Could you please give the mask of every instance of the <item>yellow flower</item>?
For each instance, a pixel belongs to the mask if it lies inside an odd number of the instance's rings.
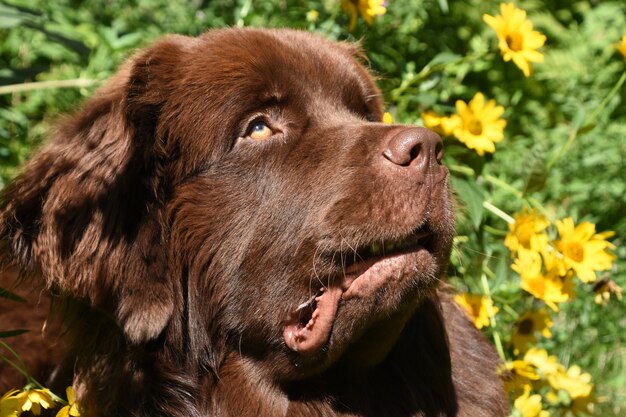
[[[540,33],[533,30],[533,23],[528,19],[524,10],[516,8],[513,3],[500,3],[500,10],[501,14],[494,16],[484,14],[482,19],[496,32],[499,42],[499,48],[505,62],[512,60],[517,67],[521,69],[525,76],[529,76],[531,72],[531,67],[529,62],[543,62],[544,58],[543,54],[536,50],[545,44],[546,37]]]
[[[361,14],[368,25],[372,24],[375,17],[386,13],[385,0],[342,0],[341,4],[344,11],[350,15],[349,31],[353,31],[356,27],[357,20],[359,12]]]
[[[595,297],[595,301],[597,304],[606,305],[610,298],[611,294],[615,294],[615,296],[620,302],[622,299],[622,288],[616,283],[610,279],[606,278],[600,280],[595,283],[593,289],[596,294]]]
[[[25,391],[19,391],[15,390],[8,393],[3,396],[0,401],[0,417],[13,417],[19,416],[22,412],[29,411],[35,415],[39,415],[41,412],[41,408],[47,409],[54,405],[53,394],[47,389],[32,389]]]
[[[382,122],[385,124],[393,124],[394,122],[393,116],[388,112],[383,113],[383,117]]]
[[[514,352],[516,355],[522,352],[526,352],[529,347],[535,345],[537,342],[536,334],[539,333],[543,336],[548,338],[552,336],[550,329],[553,323],[551,321],[549,313],[545,310],[529,310],[518,319],[514,327],[511,339],[514,347]]]
[[[542,300],[554,311],[558,311],[558,303],[567,301],[573,294],[571,282],[568,277],[564,277],[560,276],[558,267],[554,266],[550,268],[554,261],[550,261],[550,258],[555,259],[555,255],[551,254],[545,255],[549,257],[547,262],[548,270],[546,274],[542,274],[542,259],[540,254],[520,247],[518,250],[518,256],[511,267],[520,275],[521,282],[520,283],[521,288],[531,294],[535,297]]]
[[[0,417],[16,417],[21,414],[20,399],[16,397],[16,393],[19,393],[19,390],[11,390],[6,393],[0,398]]]
[[[453,116],[451,123],[454,125],[453,134],[470,149],[474,149],[481,157],[485,152],[492,153],[495,151],[495,143],[502,141],[504,137],[503,132],[507,122],[499,117],[505,112],[503,106],[497,106],[494,100],[485,101],[485,96],[481,93],[477,93],[468,104],[461,100],[457,100],[455,104],[458,114]]]
[[[561,416],[572,416],[576,417],[589,416],[594,416],[598,415],[594,411],[595,403],[599,402],[598,398],[595,395],[591,394],[587,396],[575,398],[569,398],[569,402],[564,402],[564,398],[563,398],[553,391],[546,392],[545,398],[552,404],[558,407],[561,407]]]
[[[541,396],[538,394],[530,395],[530,385],[526,385],[524,389],[524,393],[519,397],[515,400],[514,405],[515,409],[524,417],[548,417],[549,413],[542,408]]]
[[[421,116],[425,126],[426,127],[438,132],[444,136],[448,136],[452,135],[454,131],[461,121],[457,114],[450,117],[440,116],[430,110],[429,112],[423,113]]]
[[[521,360],[514,360],[506,363],[500,371],[503,378],[506,392],[516,394],[520,394],[531,381],[539,380],[540,378],[533,366],[525,361]]]
[[[583,373],[579,366],[574,365],[567,370],[566,373],[564,369],[560,369],[556,372],[550,374],[547,379],[551,386],[556,390],[563,390],[567,392],[572,400],[573,399],[587,397],[590,395],[593,388],[593,384],[591,384],[591,375],[588,373]]]
[[[580,397],[572,399],[570,404],[569,409],[574,416],[592,416],[596,415],[594,412],[594,404],[598,402],[598,398],[594,394],[584,397]]]
[[[545,349],[535,348],[531,348],[525,353],[523,361],[533,366],[542,373],[544,377],[548,377],[564,370],[564,366],[560,364],[555,356],[549,355]]]
[[[73,388],[70,386],[66,388],[66,393],[68,404],[59,410],[55,417],[70,417],[68,416],[78,417],[80,416],[79,405],[75,400],[75,393]]]
[[[521,360],[515,360],[509,362],[505,365],[507,370],[512,372],[516,375],[523,377],[530,380],[537,380],[541,378],[536,372],[533,366],[529,363],[525,361]]]
[[[493,304],[491,300],[480,295],[464,293],[466,294],[459,294],[455,296],[455,300],[460,306],[464,308],[478,329],[489,326],[490,324],[490,317],[494,316],[499,311],[498,307],[493,306]]]
[[[529,212],[525,207],[521,212],[514,215],[515,222],[509,225],[509,232],[506,237],[504,242],[514,255],[520,246],[524,248],[537,252],[542,252],[548,246],[548,236],[545,231],[549,225],[548,220],[534,209]]]
[[[622,54],[625,59],[626,57],[626,35],[624,35],[620,41],[616,45],[616,47],[621,54]]]
[[[604,239],[613,235],[613,232],[607,232],[596,234],[595,225],[589,222],[583,222],[574,228],[573,218],[569,217],[556,222],[559,233],[560,239],[556,242],[556,246],[563,256],[563,263],[566,268],[572,268],[578,277],[584,282],[592,282],[596,280],[596,276],[595,271],[601,271],[610,269],[615,256],[607,251],[607,249],[615,249],[614,245]]]
[[[309,22],[313,23],[317,21],[319,17],[319,13],[317,10],[313,9],[312,9],[308,11],[306,15],[306,20]]]

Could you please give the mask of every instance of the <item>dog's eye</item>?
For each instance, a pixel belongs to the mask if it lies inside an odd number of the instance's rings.
[[[258,140],[264,140],[269,138],[273,133],[272,131],[266,123],[262,121],[255,121],[250,127],[248,131],[248,135],[251,139]]]

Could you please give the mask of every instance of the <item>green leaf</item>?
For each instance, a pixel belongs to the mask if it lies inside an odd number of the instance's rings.
[[[0,4],[0,29],[6,29],[11,28],[20,24],[25,20],[25,16],[18,10],[14,8],[10,7],[6,5]]]
[[[27,301],[21,297],[20,296],[5,289],[0,287],[0,298],[3,298],[8,299],[14,301],[25,303]]]
[[[454,189],[465,205],[461,209],[467,213],[475,230],[479,228],[483,218],[483,202],[485,201],[484,192],[476,183],[453,177],[451,177]]]
[[[120,37],[116,39],[116,40],[112,42],[112,46],[117,50],[122,50],[138,46],[143,39],[143,34],[139,33],[132,33]]]
[[[528,176],[525,183],[524,194],[540,191],[545,188],[548,178],[549,172],[545,155],[547,154],[547,148],[545,144],[540,142],[535,145],[531,151],[531,153],[524,164],[525,172],[528,172]]]
[[[4,331],[0,331],[0,338],[7,338],[17,336],[28,332],[30,330],[24,329],[15,329],[17,330]]]
[[[449,52],[440,52],[427,64],[426,64],[425,68],[431,68],[437,65],[444,65],[452,63],[461,59],[460,55]]]
[[[438,0],[438,3],[440,7],[442,12],[447,14],[449,12],[449,8],[448,1],[446,0]]]

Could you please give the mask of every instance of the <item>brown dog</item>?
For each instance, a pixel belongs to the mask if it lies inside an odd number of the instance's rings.
[[[439,286],[447,264],[453,233],[453,219],[447,169],[441,165],[441,138],[424,128],[382,124],[381,96],[367,70],[359,62],[359,49],[351,44],[333,43],[303,32],[228,29],[209,32],[199,38],[167,37],[136,56],[78,114],[61,126],[53,141],[28,163],[22,175],[6,189],[0,215],[0,233],[7,255],[33,276],[42,277],[67,330],[68,349],[52,384],[75,384],[86,416],[499,416],[507,411],[496,370],[497,356]]]

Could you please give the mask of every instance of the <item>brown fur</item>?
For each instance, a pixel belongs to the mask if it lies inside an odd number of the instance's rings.
[[[52,382],[57,387],[73,381],[87,416],[501,416],[507,412],[496,370],[497,356],[438,283],[445,272],[453,233],[453,219],[446,171],[440,164],[440,140],[424,129],[377,123],[382,117],[380,94],[367,71],[358,63],[359,52],[355,45],[332,43],[302,32],[228,29],[209,32],[198,38],[169,36],[137,55],[71,119],[62,125],[52,141],[27,164],[22,174],[5,191],[0,216],[0,232],[6,256],[32,277],[42,277],[66,331],[62,338],[69,346]],[[333,319],[327,334],[320,318],[308,335],[324,345],[301,351],[283,335],[297,306],[317,292],[323,301],[346,282],[347,258],[358,258],[369,244],[411,237],[413,232],[426,234],[411,263],[403,262],[398,270],[358,282],[356,297],[344,288],[335,313],[323,313]],[[248,137],[250,123],[260,118],[272,128],[273,136],[263,142]]]

